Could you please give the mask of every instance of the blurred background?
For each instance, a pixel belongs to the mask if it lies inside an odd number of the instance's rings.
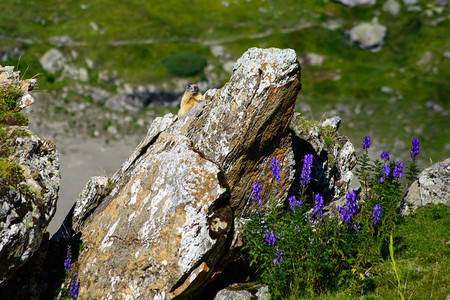
[[[57,212],[49,228],[50,233],[55,232],[89,178],[95,175],[110,175],[123,163],[144,136],[152,119],[169,112],[176,113],[185,85],[196,82],[204,93],[208,88],[221,87],[230,77],[234,62],[250,47],[294,48],[302,64],[302,90],[297,98],[296,110],[317,121],[337,115],[342,118],[341,134],[348,136],[359,152],[364,135],[372,138],[371,156],[376,157],[383,151],[389,151],[393,160],[403,160],[409,165],[409,153],[412,137],[420,138],[419,166],[423,168],[450,156],[450,20],[448,0],[346,0],[338,1],[260,0],[185,1],[167,0],[89,0],[48,0],[42,1],[2,0],[0,6],[0,65],[12,65],[19,69],[23,78],[38,78],[38,85],[34,92],[37,102],[23,111],[30,117],[30,128],[36,133],[54,139],[61,156],[62,180]]]

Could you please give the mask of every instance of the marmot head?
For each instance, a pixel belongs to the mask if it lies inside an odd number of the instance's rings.
[[[195,84],[191,84],[187,86],[186,87],[186,92],[192,92],[190,93],[195,94],[199,93],[199,89],[197,85]]]

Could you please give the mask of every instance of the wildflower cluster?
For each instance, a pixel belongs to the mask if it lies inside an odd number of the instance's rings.
[[[321,292],[341,287],[347,288],[351,291],[361,291],[374,284],[372,279],[365,278],[363,274],[380,260],[380,253],[386,253],[387,239],[399,221],[398,209],[403,193],[399,180],[403,177],[403,161],[392,161],[389,152],[385,151],[379,156],[381,160],[370,161],[368,154],[371,143],[370,136],[365,136],[362,145],[365,152],[358,160],[356,172],[359,176],[362,187],[361,192],[349,191],[346,195],[345,205],[325,209],[326,197],[308,187],[312,179],[313,154],[305,154],[299,182],[299,194],[287,196],[286,207],[273,204],[250,218],[243,229],[245,245],[260,282],[268,284],[272,298],[283,299],[295,296],[316,296]],[[276,179],[276,184],[281,184],[279,160],[273,159],[270,164],[272,176]],[[260,182],[252,185],[252,203],[262,204]],[[418,153],[418,140],[413,140],[411,151],[413,162]]]

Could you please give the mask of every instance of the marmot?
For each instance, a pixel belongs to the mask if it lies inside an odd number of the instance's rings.
[[[178,117],[180,117],[185,114],[191,109],[201,100],[202,96],[201,92],[196,84],[193,84],[186,86],[186,90],[181,100],[179,112],[178,110]]]

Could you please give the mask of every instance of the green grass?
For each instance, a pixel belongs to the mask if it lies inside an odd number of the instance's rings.
[[[403,290],[406,299],[416,300],[431,299],[445,299],[450,292],[448,281],[450,277],[450,246],[448,242],[450,238],[450,205],[440,205],[428,206],[421,208],[411,215],[405,218],[404,222],[397,227],[394,233],[394,254],[396,265]],[[361,296],[351,295],[345,291],[338,291],[327,295],[313,298],[322,300],[341,299],[365,299],[369,300],[388,299],[399,299],[396,286],[395,274],[389,259],[386,259],[384,263],[371,271],[377,286],[375,290]],[[291,300],[300,298],[293,296]]]
[[[301,58],[308,53],[316,53],[326,56],[322,66],[303,65],[302,90],[298,98],[298,109],[302,101],[312,109],[301,113],[311,114],[314,119],[319,120],[334,114],[340,114],[343,120],[341,132],[358,145],[364,136],[369,135],[390,150],[397,144],[397,155],[407,156],[412,136],[418,137],[421,141],[420,166],[428,165],[430,159],[435,162],[450,156],[444,149],[450,138],[448,115],[425,107],[426,101],[432,101],[448,113],[450,109],[449,101],[450,59],[442,55],[449,50],[447,35],[450,31],[450,23],[448,19],[433,26],[429,23],[449,13],[449,7],[439,7],[434,0],[420,1],[421,12],[408,12],[404,5],[399,15],[395,17],[382,9],[384,2],[379,1],[372,7],[349,8],[335,2],[282,0],[225,1],[215,1],[198,0],[191,2],[158,0],[149,2],[134,1],[98,0],[87,2],[76,0],[63,1],[51,0],[41,3],[33,2],[23,5],[14,0],[3,0],[2,5],[4,18],[0,18],[0,52],[18,45],[21,49],[19,68],[26,74],[43,74],[38,78],[41,90],[58,91],[70,81],[57,81],[60,74],[49,74],[40,67],[39,59],[45,51],[55,46],[50,41],[53,37],[68,36],[74,43],[58,47],[78,67],[86,68],[86,58],[94,61],[94,68],[89,70],[89,84],[114,92],[115,86],[97,80],[100,72],[114,69],[124,82],[136,85],[172,83],[174,78],[163,63],[165,57],[174,52],[190,51],[205,59],[221,73],[221,63],[210,51],[210,45],[222,45],[234,61],[250,47],[268,47],[293,48]],[[381,51],[374,53],[363,50],[349,42],[344,32],[361,22],[367,22],[376,17],[388,30],[385,44]],[[417,65],[426,52],[432,52],[432,58],[427,65]],[[334,30],[327,29],[326,23],[334,20],[341,24],[341,28]],[[192,83],[206,78],[205,74],[201,73],[187,77]],[[347,113],[335,110],[340,103],[348,108]],[[382,93],[381,87],[392,87],[393,93]],[[5,63],[15,65],[19,62],[17,56]],[[99,29],[94,31],[91,22],[95,23]]]

